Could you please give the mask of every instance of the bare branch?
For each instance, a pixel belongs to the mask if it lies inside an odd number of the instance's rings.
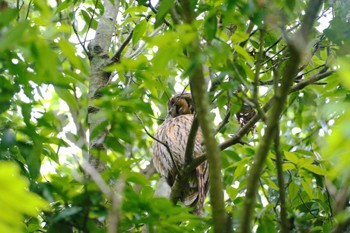
[[[97,7],[99,0],[96,0],[94,6],[93,12],[89,22],[87,31],[85,35],[85,37],[83,43],[85,46],[87,39],[87,37],[93,21],[94,17],[95,16]]]
[[[133,29],[129,34],[128,36],[111,59],[111,61],[109,65],[116,64],[114,63],[119,63],[120,61],[121,54],[126,47],[128,45],[132,38],[133,33]]]
[[[79,43],[88,57],[90,56],[89,53],[84,44],[81,40],[76,28],[74,24],[75,23],[72,23],[72,27],[75,34],[79,42]]]
[[[255,70],[254,83],[253,88],[254,86],[253,95],[253,99],[255,107],[258,113],[263,120],[264,122],[266,118],[265,115],[265,114],[261,108],[259,102],[259,92],[258,94],[259,88],[258,90],[259,77],[261,66],[262,59],[263,53],[263,45],[265,33],[264,29],[261,29],[260,31],[260,35],[259,42],[260,42],[258,55],[257,60],[255,66]]]

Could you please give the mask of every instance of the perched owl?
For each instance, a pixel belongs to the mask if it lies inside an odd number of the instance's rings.
[[[184,93],[173,96],[168,102],[168,114],[164,122],[159,127],[155,135],[155,138],[167,145],[171,153],[170,155],[166,146],[154,140],[152,147],[153,151],[153,162],[156,169],[160,174],[162,176],[166,178],[169,185],[173,186],[177,174],[176,165],[180,171],[183,167],[185,162],[185,152],[189,133],[194,117],[194,107],[191,94],[189,93]],[[188,189],[182,190],[181,195],[182,202],[187,206],[196,206],[195,211],[196,214],[200,214],[209,187],[208,174],[208,164],[206,161],[198,166],[194,172],[190,175]],[[198,129],[195,140],[193,157],[195,158],[201,156],[204,151],[202,144],[202,134],[201,129]],[[175,161],[176,167],[174,164]]]

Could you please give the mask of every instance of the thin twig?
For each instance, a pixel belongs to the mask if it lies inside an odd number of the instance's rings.
[[[304,201],[300,193],[300,190],[298,193],[298,196],[301,201],[307,210],[314,218],[318,219],[318,216],[313,213],[312,212],[312,211],[309,207]]]
[[[266,117],[265,118],[265,114],[261,108],[259,102],[259,90],[258,86],[259,80],[259,75],[261,67],[262,58],[263,54],[263,45],[265,33],[264,29],[261,29],[260,32],[259,42],[260,42],[258,55],[257,60],[255,66],[254,84],[253,87],[254,87],[253,92],[253,101],[256,109],[262,120],[265,121]]]
[[[30,0],[28,4],[28,7],[25,18],[27,21],[29,14],[31,5],[32,1],[33,0]]]
[[[74,24],[75,23],[72,23],[72,27],[75,34],[79,42],[79,43],[82,47],[84,51],[88,57],[90,56],[89,53],[84,44],[81,40],[77,30]]]
[[[157,9],[151,4],[151,1],[149,1],[149,3],[147,5],[152,11],[153,12],[156,14],[158,13]],[[170,28],[172,28],[172,26],[165,18],[164,20],[164,24],[168,26]]]
[[[111,59],[111,61],[109,65],[116,64],[114,63],[119,63],[120,61],[121,54],[126,47],[128,45],[132,38],[134,28],[129,34],[127,38],[125,40],[121,45],[117,51],[113,56]]]
[[[98,2],[100,1],[98,0],[96,0],[95,5],[94,3],[94,8],[92,14],[92,15],[89,22],[87,31],[84,38],[83,44],[85,45],[87,40],[87,36],[92,24],[92,22],[94,18],[96,11]]]
[[[180,174],[180,169],[178,167],[172,154],[168,144],[163,142],[160,140],[156,138],[151,134],[148,131],[145,127],[143,122],[141,118],[135,113],[134,113],[135,115],[138,119],[142,125],[144,130],[149,137],[150,137],[154,140],[166,147],[167,151],[169,154],[171,158],[173,164],[177,172],[177,174]]]
[[[239,143],[242,137],[249,132],[254,125],[254,124],[260,120],[260,116],[257,114],[245,125],[232,137],[226,140],[219,145],[220,149],[223,150],[235,144]],[[303,80],[291,87],[290,92],[291,93],[301,90],[307,86],[311,84],[313,84],[322,79],[326,78],[335,72],[335,71],[331,70],[333,71],[328,71],[323,73],[319,73],[313,76],[308,79]],[[274,98],[271,98],[262,108],[263,111],[266,112],[270,109]]]
[[[215,131],[215,135],[216,134],[221,131],[222,128],[226,126],[225,125],[229,123],[229,119],[231,115],[231,98],[229,94],[228,93],[228,97],[226,107],[226,113],[224,118]]]
[[[276,156],[276,160],[277,176],[279,191],[280,206],[281,226],[281,233],[288,233],[288,229],[289,229],[288,225],[286,208],[286,204],[285,189],[282,164],[283,159],[282,156],[283,156],[280,149],[280,144],[279,127],[278,127],[275,133],[274,141],[274,145]]]

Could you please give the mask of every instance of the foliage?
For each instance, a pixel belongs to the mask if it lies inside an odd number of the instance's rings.
[[[20,171],[17,166],[9,162],[1,162],[0,165],[0,184],[1,190],[6,190],[5,192],[1,192],[0,196],[1,204],[0,206],[2,211],[0,217],[0,228],[1,232],[13,232],[17,233],[23,231],[24,221],[24,215],[32,217],[36,217],[38,214],[38,208],[43,210],[47,209],[47,203],[36,195],[28,191],[28,185],[25,178],[20,175]],[[37,225],[36,220],[28,220],[28,225],[32,227],[33,226]]]
[[[225,211],[231,216],[230,229],[238,231],[246,192],[248,171],[260,145],[266,128],[264,116],[267,111],[266,105],[274,94],[289,58],[288,42],[299,27],[308,1],[258,1],[248,0],[224,1],[188,1],[195,19],[191,25],[183,23],[183,8],[177,1],[163,0],[158,5],[142,0],[135,1],[121,0],[116,25],[111,25],[113,31],[108,53],[102,56],[113,57],[116,53],[120,58],[104,67],[103,72],[111,78],[98,92],[99,98],[91,99],[89,85],[95,72],[90,65],[91,49],[88,45],[94,37],[105,11],[105,2],[98,1],[38,1],[0,2],[0,158],[1,187],[0,200],[1,210],[8,208],[6,215],[0,214],[0,231],[51,232],[107,232],[114,223],[120,232],[141,232],[147,224],[148,232],[213,232],[212,210],[209,196],[205,206],[205,216],[194,216],[179,203],[175,206],[167,199],[154,196],[159,176],[152,167],[150,150],[153,139],[146,133],[153,134],[166,115],[166,102],[172,94],[189,90],[189,78],[200,63],[208,83],[212,128],[217,129],[216,140],[222,145],[243,130],[235,116],[243,106],[251,106],[262,119],[236,142],[225,147],[221,154],[225,202]],[[254,207],[254,232],[278,232],[281,228],[281,207],[286,209],[290,232],[347,232],[349,223],[350,174],[348,168],[349,123],[350,69],[349,0],[337,0],[324,2],[309,43],[279,122],[280,139],[279,148],[271,146],[259,182],[257,201]],[[84,162],[90,139],[104,135],[102,144],[106,150],[96,150],[96,154],[106,165],[106,170],[97,174],[87,172]],[[92,104],[100,109],[93,118],[98,120],[98,126],[89,131],[88,115]],[[283,156],[283,187],[279,186],[277,169],[278,149]],[[189,53],[196,38],[200,40],[200,53],[190,58]],[[284,191],[286,206],[281,206],[280,190]],[[105,191],[96,178],[100,179],[108,186]],[[37,195],[51,205],[49,209]],[[29,181],[29,191],[24,178]],[[330,18],[329,25],[323,21]],[[319,77],[313,82],[306,81]]]

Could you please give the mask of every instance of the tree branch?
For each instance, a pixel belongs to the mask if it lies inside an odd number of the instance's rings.
[[[199,60],[201,53],[199,43],[199,39],[196,37],[188,48],[189,59],[194,62],[194,69],[190,76],[190,82],[191,90],[195,105],[199,124],[203,133],[204,142],[206,149],[207,157],[209,165],[209,178],[211,182],[210,187],[210,194],[213,218],[214,232],[218,233],[222,233],[226,232],[226,220],[227,220],[225,211],[223,189],[223,183],[221,173],[221,163],[222,163],[219,149],[216,141],[214,137],[214,131],[211,125],[212,125],[209,119],[209,98],[207,92],[207,83],[204,77],[202,64]],[[187,0],[181,1],[183,9],[183,16],[185,23],[190,24],[191,25],[194,19],[194,14],[189,1]]]
[[[228,124],[230,116],[231,116],[231,98],[229,94],[228,93],[228,97],[226,107],[227,107],[225,116],[224,118],[215,131],[215,135],[216,134],[221,131],[222,128],[225,127],[226,124]]]
[[[258,182],[260,178],[269,149],[274,135],[278,127],[278,122],[288,96],[302,60],[302,55],[307,47],[307,43],[313,23],[322,4],[322,0],[311,0],[306,10],[305,16],[302,22],[301,29],[295,35],[293,39],[287,39],[289,51],[290,51],[290,58],[287,63],[281,83],[278,87],[273,99],[272,108],[267,118],[267,126],[259,147],[257,152],[254,158],[254,162],[249,170],[248,176],[246,196],[242,212],[239,232],[243,233],[247,233],[251,232],[251,224],[254,214],[254,210],[256,195],[258,187]]]
[[[121,54],[126,47],[129,43],[131,41],[134,29],[129,33],[129,35],[128,36],[121,45],[111,59],[110,65],[117,63],[121,62],[120,61]]]
[[[288,233],[289,226],[288,225],[286,208],[285,189],[282,164],[283,159],[282,154],[280,150],[280,144],[279,127],[278,127],[275,134],[274,141],[274,145],[276,157],[277,178],[278,182],[279,191],[280,205],[281,225],[281,233]]]
[[[195,115],[190,129],[186,146],[185,155],[185,165],[191,163],[193,159],[193,155],[194,147],[196,136],[199,126],[198,120],[196,115]]]
[[[231,146],[240,142],[242,137],[248,133],[255,124],[257,122],[260,120],[261,116],[257,114],[245,125],[232,137],[226,140],[219,145],[220,150],[223,150]],[[307,86],[325,78],[326,78],[335,72],[336,71],[327,71],[323,73],[319,73],[292,86],[289,93],[292,93],[301,90]],[[263,112],[267,112],[271,107],[274,97],[272,97],[262,108]]]

